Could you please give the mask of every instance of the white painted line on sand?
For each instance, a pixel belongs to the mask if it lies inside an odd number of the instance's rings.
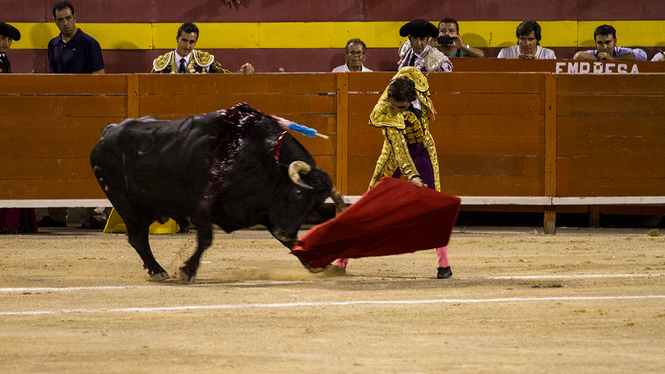
[[[29,311],[10,311],[0,312],[0,316],[31,315],[50,315],[64,313],[73,313],[77,314],[86,313],[150,312],[188,311],[195,310],[247,309],[252,308],[282,308],[305,307],[321,307],[367,305],[403,305],[426,304],[467,304],[490,303],[506,303],[556,301],[572,301],[633,300],[656,299],[665,299],[665,295],[637,295],[635,296],[606,296],[584,297],[554,297],[532,298],[506,298],[484,299],[445,299],[423,300],[397,300],[375,301],[364,300],[341,302],[310,302],[288,303],[260,304],[203,305],[197,305],[173,307],[131,308],[74,309]]]
[[[655,277],[659,277],[664,274],[590,274],[588,275],[549,275],[527,276],[509,276],[489,277],[485,277],[482,279],[571,279],[582,278],[580,279],[589,278],[632,278]]]
[[[70,291],[100,290],[109,290],[132,289],[150,288],[159,287],[166,287],[164,286],[98,286],[94,287],[33,287],[11,288],[0,288],[0,292],[47,292]]]
[[[226,282],[208,283],[203,283],[185,286],[188,287],[242,286],[282,285],[297,284],[343,283],[357,282],[372,283],[399,282],[434,280],[433,278],[391,278],[369,279],[357,278],[352,277],[325,278],[318,280],[286,281],[265,281],[261,280],[253,281],[225,283]],[[665,275],[660,273],[652,274],[600,274],[556,275],[511,276],[485,277],[456,277],[455,280],[483,279],[508,280],[571,279],[600,278],[637,278],[660,277]],[[168,285],[162,285],[158,284],[147,286],[102,286],[80,287],[30,287],[8,288],[0,288],[0,293],[21,292],[52,292],[75,291],[113,290],[130,289],[147,289],[179,287],[179,285],[172,283]],[[440,279],[435,281],[442,282]]]

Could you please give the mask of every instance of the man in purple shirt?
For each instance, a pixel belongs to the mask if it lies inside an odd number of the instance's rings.
[[[647,57],[645,52],[640,49],[635,49],[620,47],[616,47],[616,30],[611,25],[601,25],[594,30],[594,38],[597,50],[590,50],[578,52],[574,55],[574,59],[599,61],[603,60],[610,61],[646,61]]]
[[[61,32],[60,35],[52,39],[48,45],[48,53],[50,69],[50,73],[81,73],[104,74],[104,64],[101,49],[99,43],[93,38],[76,27],[76,19],[73,5],[68,1],[58,1],[53,8],[53,14],[56,24]]]

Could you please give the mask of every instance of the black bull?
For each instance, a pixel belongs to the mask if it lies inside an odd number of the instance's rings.
[[[211,245],[213,235],[212,222],[229,232],[260,224],[266,226],[273,236],[290,249],[297,238],[297,231],[308,214],[322,205],[331,192],[332,184],[328,175],[317,167],[313,158],[299,142],[283,130],[273,118],[244,104],[240,104],[232,108],[172,121],[164,121],[149,117],[128,120],[106,126],[102,131],[102,137],[91,152],[91,163],[95,176],[106,195],[126,224],[128,240],[141,257],[152,279],[161,280],[168,278],[168,274],[155,260],[149,245],[149,225],[155,221],[165,222],[169,217],[184,225],[189,219],[197,230],[198,247],[179,272],[183,281],[193,282],[203,252]]]

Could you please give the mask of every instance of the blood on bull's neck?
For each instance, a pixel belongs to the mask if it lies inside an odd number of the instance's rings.
[[[207,190],[204,199],[209,201],[222,190],[225,178],[235,165],[238,157],[241,152],[250,131],[255,128],[254,125],[268,115],[251,107],[246,103],[241,103],[229,109],[221,111],[220,121],[220,125],[216,134],[210,139],[213,163],[210,170],[211,180],[211,184]]]

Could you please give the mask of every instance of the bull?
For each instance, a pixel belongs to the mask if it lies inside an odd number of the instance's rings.
[[[155,221],[165,222],[170,218],[183,225],[191,222],[197,231],[197,249],[180,269],[180,277],[183,282],[193,283],[203,252],[211,245],[213,236],[213,223],[228,233],[255,225],[264,225],[273,236],[289,249],[293,247],[299,228],[306,216],[322,205],[333,189],[330,177],[316,166],[314,159],[298,141],[282,129],[274,118],[244,104],[239,104],[232,108],[171,121],[159,120],[152,117],[125,120],[118,124],[110,124],[103,129],[101,138],[91,152],[91,165],[96,178],[107,197],[126,224],[128,241],[140,256],[152,280],[159,281],[168,279],[168,274],[154,258],[149,243],[149,225]]]

